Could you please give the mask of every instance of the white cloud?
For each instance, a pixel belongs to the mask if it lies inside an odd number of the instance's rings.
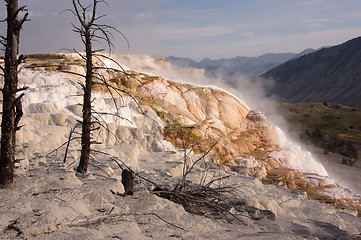
[[[331,21],[331,19],[321,18],[317,18],[319,19],[305,19],[301,20],[301,23],[304,27],[309,28],[319,28],[324,26],[324,24]]]
[[[272,0],[273,4],[266,7],[260,3],[246,5],[240,1],[235,1],[229,4],[213,1],[214,4],[206,4],[208,0],[203,0],[203,5],[199,2],[180,2],[172,0],[134,0],[126,4],[118,0],[108,0],[110,8],[103,4],[98,13],[107,15],[102,21],[116,27],[126,35],[131,45],[130,52],[167,56],[172,55],[180,55],[196,58],[211,57],[215,58],[224,57],[233,57],[238,55],[255,56],[270,52],[297,52],[309,47],[316,48],[321,46],[337,44],[361,34],[361,29],[353,28],[361,18],[361,13],[356,10],[361,8],[361,0],[336,1],[314,0],[280,1]],[[32,21],[26,24],[23,31],[22,47],[29,51],[56,51],[62,48],[74,45],[79,40],[72,33],[70,23],[76,20],[69,14],[58,15],[63,10],[69,8],[71,4],[61,1],[23,0],[31,12]],[[116,38],[115,43],[120,50],[125,49],[123,39]],[[0,16],[5,16],[5,9],[0,7]],[[5,31],[5,27],[0,26],[0,32]],[[43,17],[36,13],[44,13]],[[327,30],[336,27],[340,29]]]
[[[268,52],[299,52],[307,48],[314,48],[316,49],[323,46],[330,46],[340,44],[346,41],[361,35],[361,26],[356,28],[346,28],[330,30],[316,31],[305,33],[275,35],[260,37],[255,38],[243,41],[229,43],[229,45],[233,45],[232,49],[239,49],[245,52],[245,55],[252,54],[262,54]]]
[[[361,17],[361,13],[360,11],[356,11],[354,12],[350,12],[343,14],[339,14],[339,16],[337,17],[342,18],[355,20],[359,20]]]
[[[307,1],[301,1],[296,4],[298,5],[316,5],[321,3],[325,1],[323,0],[311,0]]]
[[[173,28],[169,28],[167,29],[163,28],[157,31],[160,31],[161,38],[165,40],[195,40],[203,38],[222,36],[223,35],[232,33],[236,30],[222,26],[214,25],[212,26],[201,27],[187,28],[178,28],[180,29]]]
[[[147,19],[155,17],[154,16],[154,14],[150,13],[139,13],[135,15],[137,16],[136,17],[139,19]]]
[[[351,28],[319,31],[315,31],[307,33],[286,34],[258,36],[253,38],[246,38],[234,40],[229,40],[225,39],[217,42],[199,43],[188,43],[173,49],[166,49],[173,52],[168,55],[182,56],[186,56],[194,59],[199,60],[205,57],[214,58],[229,58],[237,56],[259,56],[268,53],[283,53],[290,52],[297,53],[309,48],[317,49],[326,46],[334,46],[361,35],[361,27],[359,28]]]
[[[229,58],[237,56],[258,56],[267,53],[281,53],[290,52],[297,53],[302,51],[307,48],[312,48],[316,49],[325,46],[331,46],[339,44],[361,35],[361,27],[351,28],[344,28],[329,30],[301,32],[297,33],[271,34],[254,34],[253,37],[239,37],[230,39],[225,37],[221,37],[216,40],[208,41],[199,38],[207,36],[211,37],[221,36],[215,34],[234,33],[232,26],[227,29],[217,26],[205,28],[170,29],[162,29],[162,34],[153,35],[153,43],[149,43],[148,39],[143,43],[136,46],[132,45],[135,51],[139,51],[139,53],[161,56],[178,56],[189,57],[196,60],[200,60],[206,57],[213,58]],[[164,44],[164,40],[172,41],[173,40],[179,40],[179,43],[173,44],[169,41]],[[252,36],[251,32],[243,35]]]
[[[243,32],[238,34],[239,37],[243,37],[250,38],[255,36],[255,33],[251,32]]]
[[[320,28],[324,26],[323,24],[319,23],[313,23],[315,24],[310,24],[304,26],[307,28],[311,28],[309,29],[316,28]]]
[[[29,17],[40,17],[44,16],[44,13],[42,12],[29,11],[28,14],[29,12]],[[56,14],[59,15],[59,13]]]
[[[324,18],[320,18],[318,19],[305,19],[301,20],[301,23],[311,24],[320,23],[329,22],[332,20]]]

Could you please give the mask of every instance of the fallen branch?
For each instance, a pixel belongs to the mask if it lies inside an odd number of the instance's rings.
[[[155,194],[160,197],[165,198],[183,206],[186,211],[190,213],[199,215],[203,216],[212,215],[223,215],[227,221],[229,215],[246,226],[249,226],[244,221],[235,214],[234,214],[229,211],[232,206],[232,199],[227,195],[233,195],[234,188],[226,187],[222,188],[211,188],[193,189],[185,191],[173,190],[172,191],[164,190],[155,191]],[[238,215],[252,219],[247,215],[243,215],[239,213]]]
[[[78,126],[78,124],[76,124],[71,130],[69,136],[66,147],[64,157],[63,163],[67,162],[66,161],[67,156],[70,143],[72,140],[72,135],[75,131],[75,130]]]
[[[11,221],[9,225],[4,229],[7,230],[15,230],[17,233],[16,237],[21,236],[19,235],[23,234],[23,231],[17,226],[16,226],[18,219]]]
[[[71,227],[87,227],[93,225],[97,225],[103,223],[109,223],[121,221],[123,219],[118,219],[120,218],[128,216],[154,216],[156,217],[168,225],[181,230],[184,231],[188,231],[183,228],[172,223],[159,216],[158,214],[152,212],[150,213],[128,213],[114,214],[105,216],[90,220],[86,220],[80,221],[76,223],[72,223],[66,226]]]

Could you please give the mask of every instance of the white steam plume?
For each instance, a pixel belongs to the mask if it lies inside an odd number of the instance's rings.
[[[323,166],[317,161],[313,157],[310,152],[302,150],[301,144],[287,136],[281,129],[287,128],[287,123],[278,112],[276,102],[272,99],[265,96],[265,87],[270,87],[270,83],[266,84],[259,78],[252,78],[245,76],[225,76],[220,73],[216,78],[210,78],[205,75],[205,71],[201,69],[189,68],[179,68],[172,65],[164,59],[155,59],[148,56],[113,56],[125,69],[129,69],[148,74],[161,76],[167,79],[183,83],[188,83],[196,85],[216,87],[226,91],[230,93],[239,99],[251,110],[261,110],[266,113],[268,120],[274,125],[279,127],[280,143],[283,150],[281,153],[287,156],[294,168],[309,172],[313,172],[323,176],[328,176],[327,172]]]

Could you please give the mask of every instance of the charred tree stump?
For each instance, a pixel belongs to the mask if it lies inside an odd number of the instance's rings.
[[[134,177],[132,172],[126,169],[125,168],[122,172],[122,181],[121,181],[124,187],[125,191],[124,195],[133,195],[134,191],[133,187]]]

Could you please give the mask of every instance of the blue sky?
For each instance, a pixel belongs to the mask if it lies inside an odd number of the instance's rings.
[[[300,52],[307,48],[316,48],[340,44],[345,41],[361,35],[361,0],[229,0],[133,0],[129,1],[119,0],[108,0],[109,8],[105,4],[99,8],[99,14],[106,14],[102,22],[113,25],[126,35],[130,43],[129,54],[144,54],[157,57],[170,56],[189,57],[196,60],[204,58],[229,58],[237,56],[257,56],[267,53]],[[32,21],[25,23],[22,35],[21,50],[26,53],[37,52],[56,52],[63,48],[70,48],[75,47],[82,50],[78,36],[71,31],[71,24],[76,19],[69,13],[59,14],[64,10],[71,7],[71,0],[19,0],[19,4],[27,4]],[[128,53],[125,41],[120,37],[115,37],[114,42],[118,53],[124,54]],[[2,2],[0,16],[5,17],[5,8]],[[0,24],[0,33],[5,33],[5,24]]]

